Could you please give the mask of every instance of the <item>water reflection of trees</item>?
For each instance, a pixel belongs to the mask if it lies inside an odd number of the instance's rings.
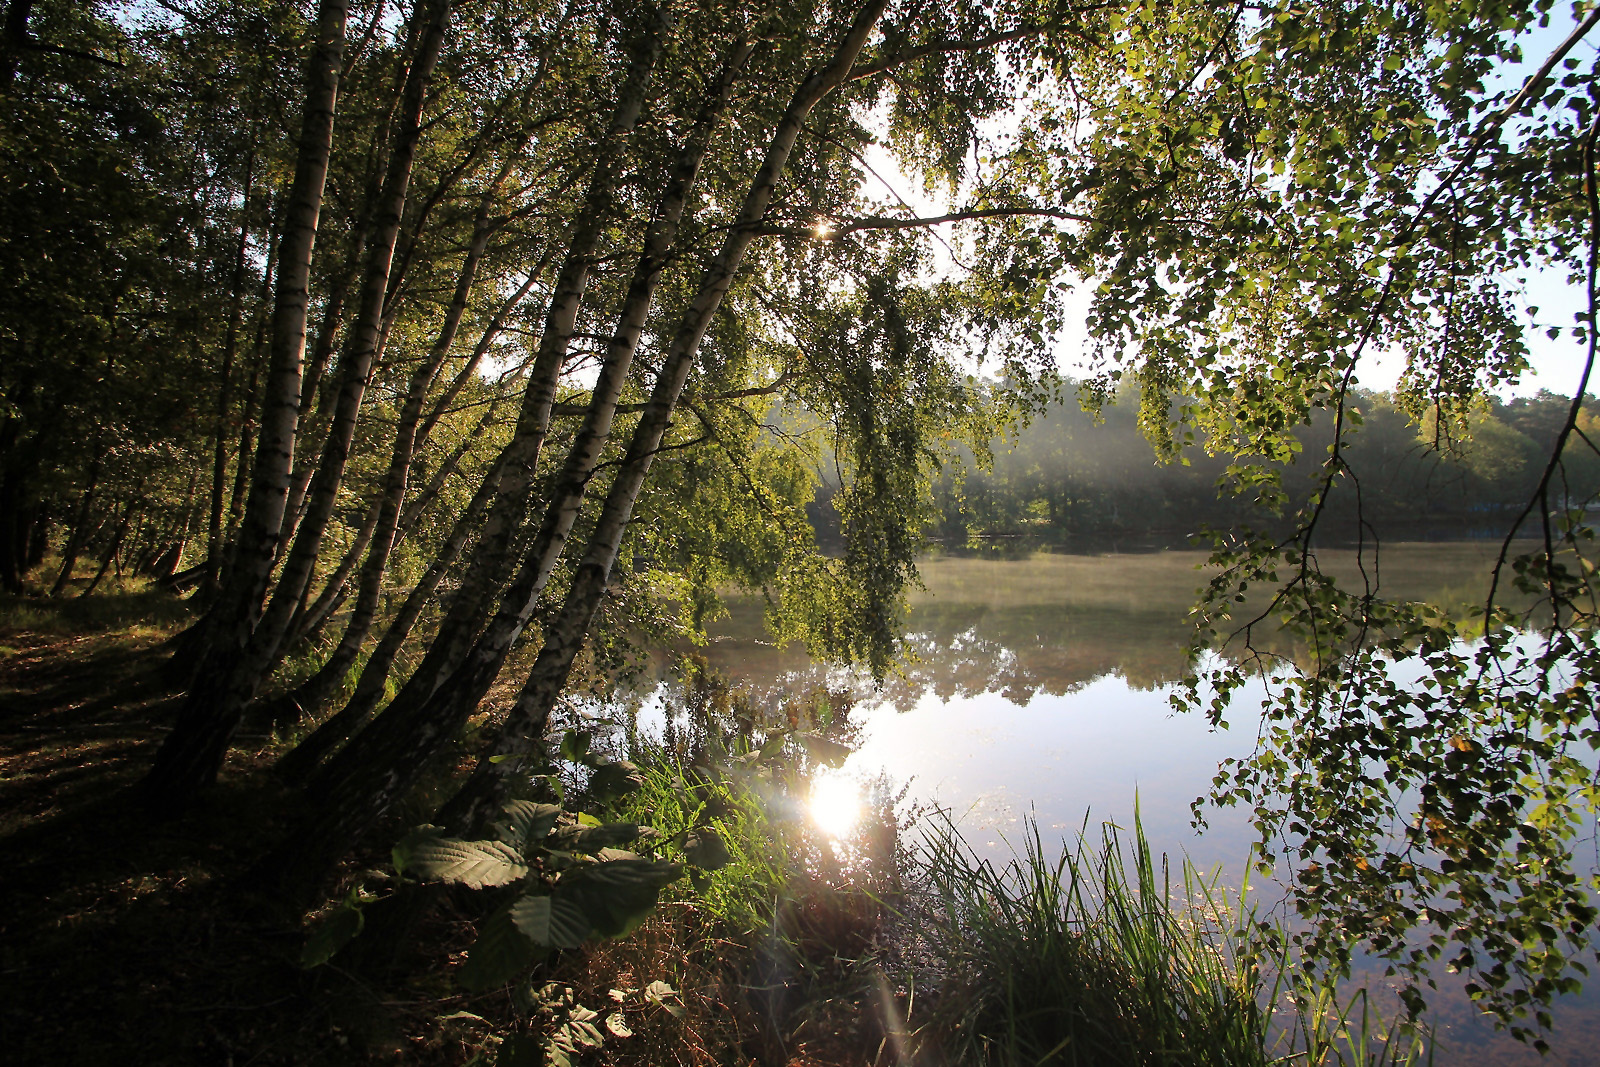
[[[995,692],[1020,705],[1039,695],[1063,696],[1106,676],[1117,676],[1135,689],[1152,690],[1177,681],[1185,671],[1185,651],[1190,632],[1184,618],[1204,575],[1194,567],[1205,556],[1195,551],[1099,557],[1048,555],[1007,562],[946,558],[924,562],[925,591],[914,597],[906,624],[908,658],[879,687],[863,672],[813,662],[801,646],[775,647],[763,624],[760,600],[729,598],[729,615],[712,626],[712,642],[699,653],[763,715],[779,715],[807,694],[827,692],[906,710],[929,697],[944,701]],[[1427,601],[1461,612],[1481,600],[1478,563],[1494,546],[1480,544],[1396,545],[1384,550],[1384,588],[1393,596]],[[1255,633],[1257,648],[1292,662],[1300,650],[1268,627]],[[1349,552],[1329,549],[1321,562],[1337,573],[1355,568]],[[1254,604],[1239,607],[1240,622],[1258,612]],[[664,660],[658,678],[669,674]]]
[[[907,657],[900,670],[875,688],[865,674],[814,663],[799,649],[778,649],[744,633],[722,633],[706,651],[706,658],[759,706],[775,711],[796,693],[821,689],[848,692],[855,700],[872,699],[906,711],[929,695],[942,700],[997,692],[1016,704],[1025,704],[1037,694],[1062,695],[1107,675],[1118,675],[1137,689],[1151,689],[1175,681],[1184,672],[1186,631],[1181,618],[1169,612],[1096,606],[1025,604],[997,608],[989,604],[940,601],[918,604],[908,617]]]

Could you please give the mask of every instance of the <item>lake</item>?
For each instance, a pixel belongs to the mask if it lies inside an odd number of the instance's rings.
[[[1247,755],[1253,747],[1261,688],[1236,698],[1227,730],[1212,730],[1200,716],[1173,716],[1166,695],[1185,670],[1186,613],[1204,579],[1202,551],[1166,551],[1140,554],[1088,556],[1040,554],[1018,560],[936,557],[920,565],[925,588],[913,594],[906,632],[913,659],[879,687],[863,674],[815,663],[798,647],[776,648],[765,634],[758,600],[734,597],[701,654],[765,715],[776,716],[797,693],[825,693],[846,710],[855,729],[852,750],[834,775],[853,783],[884,779],[911,804],[938,805],[950,810],[970,843],[990,857],[1006,859],[1029,815],[1048,838],[1073,837],[1086,823],[1095,838],[1102,820],[1130,827],[1136,801],[1152,848],[1221,872],[1223,883],[1237,885],[1248,864],[1252,836],[1242,809],[1208,809],[1205,833],[1192,827],[1190,803],[1206,794],[1220,759]],[[1600,1063],[1600,999],[1590,994],[1560,1006],[1553,1057],[1541,1058],[1480,1022],[1464,996],[1435,995],[1441,1031],[1440,1063]],[[1481,603],[1497,544],[1473,542],[1386,546],[1379,561],[1386,594],[1460,609]],[[634,690],[628,703],[641,730],[658,733],[683,704],[678,683],[660,676]],[[1354,577],[1354,552],[1319,552],[1324,569]],[[1281,893],[1269,883],[1259,888],[1264,900]]]

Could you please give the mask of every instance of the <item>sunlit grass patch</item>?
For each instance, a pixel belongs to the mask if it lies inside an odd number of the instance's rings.
[[[1001,866],[977,857],[947,818],[931,826],[918,869],[926,885],[923,930],[942,973],[931,1030],[926,1035],[951,1063],[1081,1065],[1167,1063],[1228,1065],[1266,1064],[1267,1015],[1258,1000],[1259,968],[1225,922],[1195,906],[1180,905],[1166,871],[1158,867],[1136,821],[1130,858],[1117,831],[1108,827],[1098,846],[1083,838],[1050,860],[1034,825],[1022,855]],[[1180,886],[1183,901],[1206,900],[1206,885],[1187,865]]]
[[[194,610],[189,603],[165,591],[147,588],[130,589],[126,591],[113,590],[88,597],[70,596],[61,598],[0,596],[0,634],[31,633],[54,635],[101,633],[123,631],[138,634],[159,635],[169,633],[193,621]]]

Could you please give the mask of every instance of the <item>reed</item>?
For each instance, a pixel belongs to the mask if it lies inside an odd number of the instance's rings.
[[[1022,854],[999,864],[976,855],[946,814],[931,821],[913,873],[926,948],[933,958],[934,1007],[917,1034],[922,1060],[1013,1067],[1125,1065],[1144,1067],[1244,1067],[1293,1064],[1314,1067],[1395,1067],[1420,1063],[1428,1052],[1423,1033],[1403,1026],[1383,1026],[1361,990],[1345,998],[1289,964],[1285,936],[1258,925],[1243,893],[1231,894],[1185,861],[1175,879],[1167,862],[1153,857],[1136,812],[1129,841],[1122,829],[1106,824],[1097,842],[1084,831],[1051,860],[1035,823],[1027,823]],[[1275,1019],[1272,1004],[1291,1004],[1289,1015]]]

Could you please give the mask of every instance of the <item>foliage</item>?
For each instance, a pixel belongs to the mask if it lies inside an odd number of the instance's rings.
[[[997,445],[990,465],[969,457],[941,472],[935,486],[935,532],[949,546],[997,536],[1025,536],[1030,542],[1090,546],[1115,539],[1179,546],[1205,528],[1226,529],[1257,524],[1286,533],[1291,520],[1262,515],[1255,491],[1231,469],[1231,457],[1185,448],[1176,463],[1162,463],[1137,425],[1138,401],[1133,389],[1123,388],[1117,402],[1090,414],[1068,399],[1049,405]],[[1364,473],[1359,501],[1344,495],[1331,496],[1318,523],[1325,543],[1356,542],[1365,524],[1388,541],[1500,534],[1534,491],[1571,400],[1548,392],[1507,403],[1494,398],[1456,419],[1429,414],[1419,424],[1387,395],[1352,389],[1349,408],[1361,421],[1345,438],[1342,450]],[[1333,419],[1324,411],[1293,431],[1297,442],[1292,462],[1267,464],[1293,512],[1316,493],[1322,471],[1303,457],[1326,456],[1333,439]],[[1576,439],[1565,447],[1565,491],[1573,500],[1588,498],[1600,485],[1600,461]],[[1070,395],[1076,383],[1062,383]]]
[[[1496,410],[1483,399],[1527,368],[1518,278],[1547,267],[1595,279],[1595,70],[1576,46],[1600,18],[1590,6],[1420,0],[1074,3],[685,4],[492,2],[453,4],[437,73],[422,99],[403,203],[379,196],[401,151],[399,108],[421,23],[378,2],[353,5],[312,272],[304,379],[264,383],[276,272],[292,168],[307,11],[191,0],[135,6],[15,3],[0,94],[0,174],[8,187],[0,258],[0,580],[12,594],[56,547],[63,593],[82,554],[107,568],[172,577],[181,563],[221,585],[258,450],[298,494],[326,453],[328,520],[299,526],[296,576],[317,575],[318,621],[294,588],[271,600],[296,633],[261,635],[215,706],[197,689],[163,771],[176,798],[214,780],[242,706],[295,644],[332,622],[353,570],[407,583],[438,562],[437,589],[461,589],[423,662],[457,664],[415,688],[476,705],[528,623],[562,624],[541,647],[577,654],[597,617],[612,636],[681,593],[687,629],[699,630],[724,582],[762,590],[779,633],[889,673],[938,472],[964,443],[980,466],[993,430],[1044,402],[1073,295],[1085,296],[1096,365],[1090,405],[1136,392],[1136,423],[1165,459],[1210,449],[1228,490],[1266,510],[1248,524],[1226,511],[1218,580],[1197,618],[1196,657],[1235,632],[1238,598],[1264,588],[1310,655],[1281,685],[1262,752],[1219,783],[1219,798],[1250,804],[1274,856],[1288,833],[1319,952],[1364,934],[1403,967],[1423,967],[1403,930],[1436,922],[1495,1010],[1514,1018],[1570,987],[1582,885],[1569,842],[1595,801],[1587,786],[1590,659],[1586,500],[1595,483],[1581,403],[1550,434],[1548,412]],[[1317,569],[1314,535],[1340,520],[1368,546],[1374,474],[1404,415],[1494,513],[1541,536],[1543,551],[1503,566],[1544,602],[1548,643],[1527,646],[1498,602],[1466,629],[1384,596],[1376,580],[1342,590]],[[304,832],[328,868],[457,735],[412,724],[465,720],[470,706],[440,717],[381,714],[352,744],[332,832]],[[610,865],[573,845],[441,838],[473,877],[512,878],[546,902]],[[629,296],[713,77],[729,56],[744,58],[682,198],[682,229],[645,261],[648,300]],[[829,465],[843,551],[824,555],[801,517],[816,467]],[[1184,703],[1219,716],[1243,677],[1237,660],[1199,659]],[[1357,363],[1376,352],[1405,352],[1409,364],[1388,411],[1353,392]],[[616,897],[569,928],[527,904],[524,924],[551,942],[625,925],[634,907]],[[919,218],[868,162],[877,150],[954,210]],[[663,45],[637,117],[611,129],[612,114],[661,23]],[[456,670],[524,562],[539,572],[509,600],[469,687]],[[408,521],[365,545],[394,455]],[[654,485],[608,528],[603,501],[660,456]],[[1066,493],[1026,487],[1002,520],[1059,516]],[[266,404],[294,425],[292,448],[255,448]],[[467,500],[481,484],[493,506],[444,553]],[[553,517],[571,517],[540,560],[513,560]],[[372,583],[341,644],[355,652],[376,613]],[[369,373],[343,357],[363,329],[382,340]],[[620,376],[620,406],[596,403],[596,362]],[[293,513],[259,538],[269,563],[301,519]],[[1311,490],[1287,481],[1293,457],[1320,459]],[[1398,659],[1428,676],[1427,696],[1391,680]],[[1503,77],[1526,49],[1542,67],[1526,87]],[[531,943],[508,909],[496,925],[505,947]],[[379,250],[376,215],[393,209],[401,236]],[[1553,52],[1535,32],[1552,23],[1578,32]],[[197,631],[255,638],[252,603],[238,625]],[[584,468],[568,493],[561,475],[577,442]],[[1567,335],[1594,347],[1593,310]],[[507,478],[493,457],[521,441]],[[836,57],[839,79],[808,97]]]
[[[1021,284],[1068,274],[1097,280],[1088,320],[1101,364],[1090,395],[1107,400],[1123,382],[1139,388],[1141,425],[1165,455],[1199,444],[1233,456],[1224,482],[1262,501],[1263,517],[1216,533],[1218,575],[1196,615],[1192,670],[1177,705],[1223,720],[1229,699],[1253,672],[1274,689],[1258,753],[1219,775],[1215,799],[1252,809],[1266,858],[1289,857],[1309,953],[1340,969],[1359,940],[1418,985],[1435,958],[1470,972],[1481,1005],[1536,1044],[1552,998],[1577,986],[1591,953],[1593,873],[1572,847],[1596,810],[1589,743],[1593,650],[1587,502],[1576,401],[1539,462],[1483,417],[1483,394],[1518,380],[1528,365],[1524,330],[1538,311],[1519,307],[1517,281],[1536,269],[1563,270],[1589,287],[1591,305],[1570,333],[1594,360],[1596,68],[1579,43],[1600,20],[1592,6],[1351,2],[1313,5],[1138,4],[1112,15],[1109,47],[1070,69],[1083,94],[1072,108],[1043,102],[1027,132],[1035,169],[1083,219],[1080,225],[993,236],[988,248]],[[1354,378],[1362,358],[1387,350],[1407,356],[1395,406],[1433,429],[1431,446],[1477,428],[1465,462],[1526,471],[1523,501],[1504,500],[1506,551],[1480,622],[1460,626],[1428,609],[1385,598],[1381,553],[1364,507],[1382,470],[1363,456]],[[1343,587],[1317,565],[1334,509],[1352,517],[1364,557],[1357,581]],[[1319,419],[1332,424],[1311,493],[1286,492],[1283,472]],[[1541,606],[1538,618],[1500,604],[1514,572]],[[1309,652],[1292,663],[1262,646],[1280,624]],[[1511,537],[1542,540],[1534,553],[1513,559]],[[1232,637],[1246,651],[1243,660],[1209,655]],[[1526,79],[1502,76],[1529,49]],[[1068,56],[1040,78],[1066,77]]]

